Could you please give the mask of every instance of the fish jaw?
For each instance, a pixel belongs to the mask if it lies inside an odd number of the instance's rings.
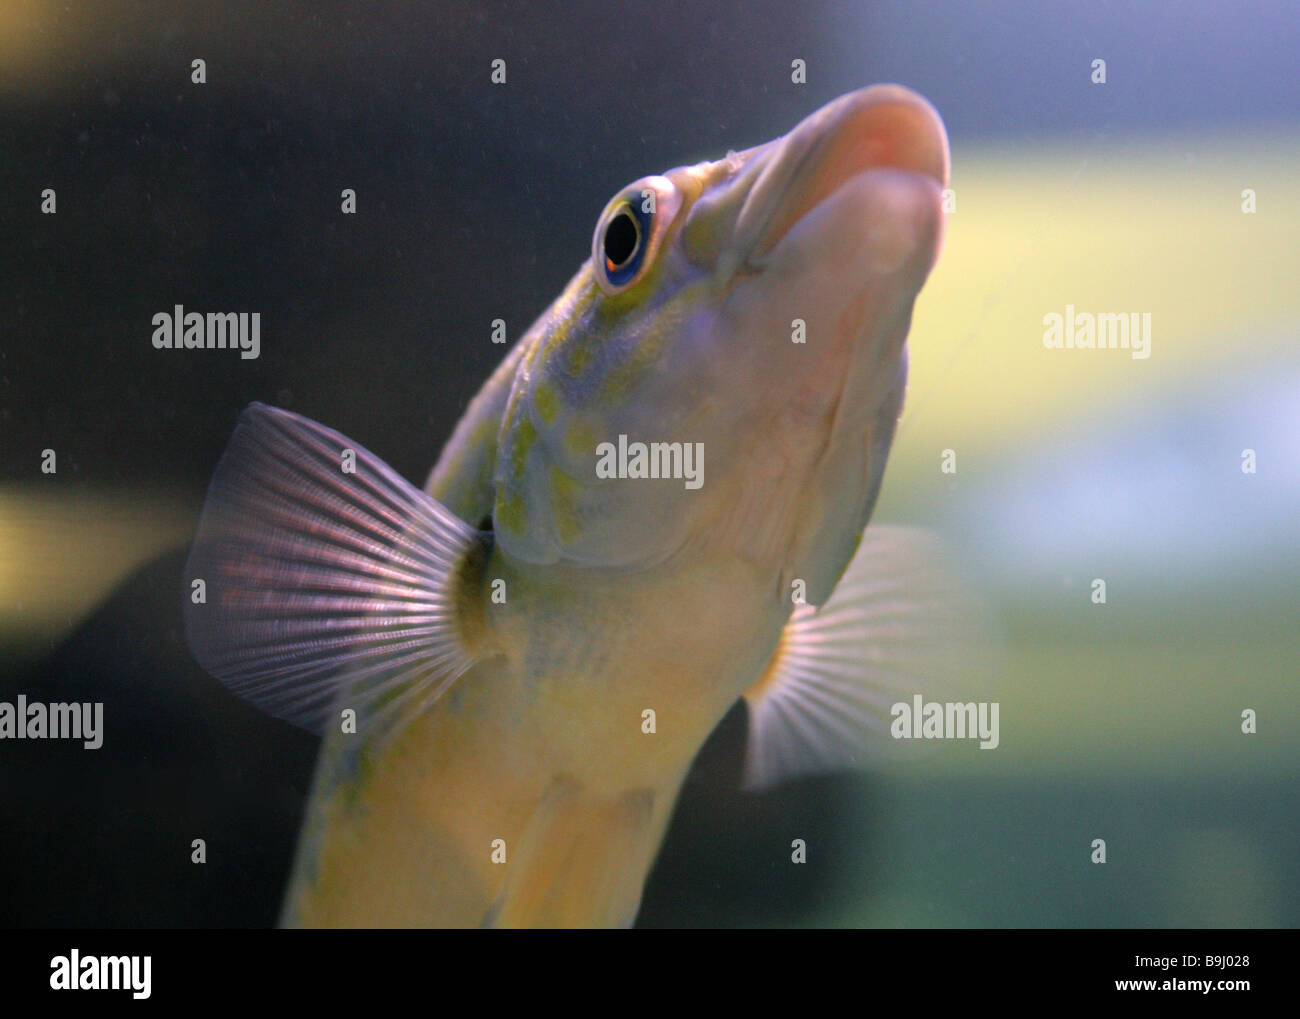
[[[742,471],[751,503],[769,524],[779,516],[787,526],[771,536],[767,554],[782,556],[782,580],[804,579],[813,605],[826,600],[851,556],[871,514],[906,386],[906,342],[914,301],[936,257],[942,231],[939,182],[928,176],[889,169],[874,169],[852,176],[802,218],[761,257],[761,270],[740,280],[730,293],[723,314],[735,332],[762,336],[743,322],[771,322],[766,351],[746,352],[736,371],[753,398],[737,431],[750,439]],[[737,548],[759,530],[750,524],[734,535]],[[803,330],[801,343],[790,339],[796,328]]]
[[[682,250],[689,258],[711,261],[720,297],[711,325],[711,363],[731,397],[713,429],[726,456],[714,456],[714,465],[728,464],[708,528],[732,552],[779,565],[782,586],[801,578],[814,605],[824,602],[847,564],[873,508],[906,387],[906,341],[913,303],[939,255],[943,232],[941,197],[949,175],[949,151],[942,122],[928,102],[908,89],[885,84],[850,93],[819,109],[780,139],[728,158],[729,176],[715,182],[691,208],[682,227]]]

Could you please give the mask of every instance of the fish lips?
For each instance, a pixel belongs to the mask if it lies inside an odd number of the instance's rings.
[[[743,154],[744,161],[757,170],[738,216],[734,232],[736,246],[751,269],[762,269],[774,255],[779,245],[814,211],[859,177],[871,171],[889,170],[920,177],[932,183],[935,193],[948,185],[950,157],[946,132],[937,111],[917,93],[898,85],[876,85],[842,96],[810,115],[784,137]],[[870,233],[871,221],[863,223]]]
[[[782,324],[804,319],[819,357],[798,359],[788,377],[818,378],[832,404],[832,435],[858,430],[888,395],[907,336],[913,302],[938,257],[944,230],[941,194],[949,175],[949,146],[940,116],[924,98],[898,85],[878,85],[842,96],[809,116],[784,137],[738,156],[744,162],[745,196],[734,227],[734,250],[745,263],[733,300],[753,318]]]

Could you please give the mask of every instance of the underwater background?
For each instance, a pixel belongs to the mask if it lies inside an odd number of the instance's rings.
[[[0,701],[103,700],[107,735],[98,752],[55,741],[0,742],[0,924],[11,926],[263,926],[276,920],[318,741],[234,698],[192,663],[181,634],[182,565],[211,473],[241,409],[254,399],[292,409],[353,437],[418,485],[504,348],[489,341],[494,318],[517,338],[587,257],[596,214],[628,180],[775,138],[833,96],[875,81],[898,81],[927,96],[951,133],[954,199],[942,258],[916,304],[908,401],[873,522],[927,525],[941,534],[998,634],[1001,741],[996,753],[951,744],[908,766],[793,783],[761,796],[737,791],[745,711],[738,705],[702,752],[642,901],[641,926],[1296,926],[1300,917],[1300,456],[1300,13],[1286,0],[1236,7],[1221,3],[593,3],[60,3],[30,0],[0,7]],[[173,306],[261,312],[261,356],[154,350],[150,317]],[[1044,317],[1066,310],[1151,314],[1151,353],[1045,348]],[[789,866],[791,838],[807,840],[808,864]],[[339,215],[341,189],[357,190],[358,215]],[[208,864],[190,863],[191,839],[207,840]],[[40,473],[43,449],[58,451],[58,474]],[[57,215],[41,214],[42,189],[57,190]],[[509,66],[505,87],[488,80],[496,58]],[[193,59],[206,60],[207,83],[190,82]],[[791,82],[792,60],[806,61],[807,84]]]

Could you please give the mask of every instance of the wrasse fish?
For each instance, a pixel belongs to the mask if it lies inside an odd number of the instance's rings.
[[[420,491],[355,442],[303,417],[254,403],[242,416],[211,484],[185,577],[205,579],[207,603],[186,605],[186,634],[198,662],[235,692],[280,717],[325,734],[282,919],[285,925],[587,926],[631,924],[684,777],[709,733],[741,696],[749,703],[745,782],[758,789],[797,775],[864,763],[888,737],[888,707],[953,658],[940,653],[953,614],[926,545],[893,528],[866,531],[903,401],[911,307],[938,254],[950,154],[942,122],[927,101],[900,86],[876,86],[839,97],[769,144],[632,182],[612,199],[596,222],[591,257],[485,383]]]

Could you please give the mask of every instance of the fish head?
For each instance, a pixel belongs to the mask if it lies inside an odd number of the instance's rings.
[[[942,233],[941,191],[948,181],[949,154],[942,121],[925,99],[899,86],[875,86],[842,96],[811,115],[780,139],[720,159],[640,179],[617,193],[596,221],[591,257],[528,334],[501,425],[495,476],[497,538],[507,552],[529,562],[628,568],[648,566],[682,552],[744,555],[805,580],[813,603],[828,595],[854,550],[874,503],[906,382],[905,343],[914,300],[937,257]],[[650,453],[638,466],[638,443]]]

